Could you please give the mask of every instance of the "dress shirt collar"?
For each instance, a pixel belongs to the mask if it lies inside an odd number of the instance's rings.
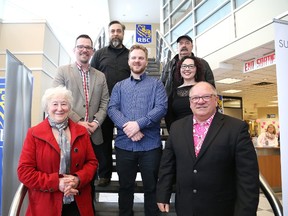
[[[196,120],[194,114],[193,117],[193,126],[197,124],[208,125],[210,126],[213,119],[216,113],[213,114],[213,115],[208,118],[208,119],[203,122],[199,122]]]
[[[132,81],[139,81],[137,82],[144,80],[145,79],[147,75],[146,76],[146,72],[144,72],[144,73],[140,75],[139,79],[135,79],[131,74],[130,79]]]
[[[78,66],[79,71],[83,71],[86,72],[90,71],[90,67],[91,67],[89,64],[88,69],[89,70],[85,71],[83,70],[82,65],[77,62],[76,63],[77,68]]]

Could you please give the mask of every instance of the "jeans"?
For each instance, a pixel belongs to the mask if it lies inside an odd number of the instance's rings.
[[[116,167],[119,178],[119,182],[120,186],[119,191],[119,196],[118,200],[119,204],[119,216],[133,216],[133,209],[134,193],[136,174],[137,176],[138,165],[140,171],[143,183],[144,197],[144,206],[145,216],[155,216],[159,214],[159,212],[156,201],[156,185],[158,177],[158,171],[162,152],[162,147],[148,151],[135,152],[123,150],[116,147]]]

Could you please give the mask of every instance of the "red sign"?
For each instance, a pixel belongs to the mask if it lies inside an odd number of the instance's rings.
[[[274,53],[267,55],[260,58],[255,59],[250,61],[245,62],[244,65],[243,71],[244,73],[251,72],[251,71],[266,67],[270,66],[274,64],[275,64],[275,53]]]

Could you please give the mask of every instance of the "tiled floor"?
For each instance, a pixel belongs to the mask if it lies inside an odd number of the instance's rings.
[[[258,207],[257,216],[274,216],[274,214],[268,201],[265,197],[264,194],[261,193],[260,196],[260,198]],[[281,202],[282,200],[282,193],[276,193],[276,195],[280,200]]]

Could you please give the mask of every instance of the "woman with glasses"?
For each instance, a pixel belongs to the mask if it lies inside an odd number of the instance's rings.
[[[203,70],[203,66],[199,59],[193,56],[186,56],[181,59],[178,65],[178,69],[180,72],[181,77],[177,78],[182,80],[182,85],[174,89],[168,99],[168,111],[165,117],[165,121],[168,132],[170,129],[170,127],[173,122],[186,116],[192,114],[190,107],[189,98],[189,91],[197,82],[205,80]]]

